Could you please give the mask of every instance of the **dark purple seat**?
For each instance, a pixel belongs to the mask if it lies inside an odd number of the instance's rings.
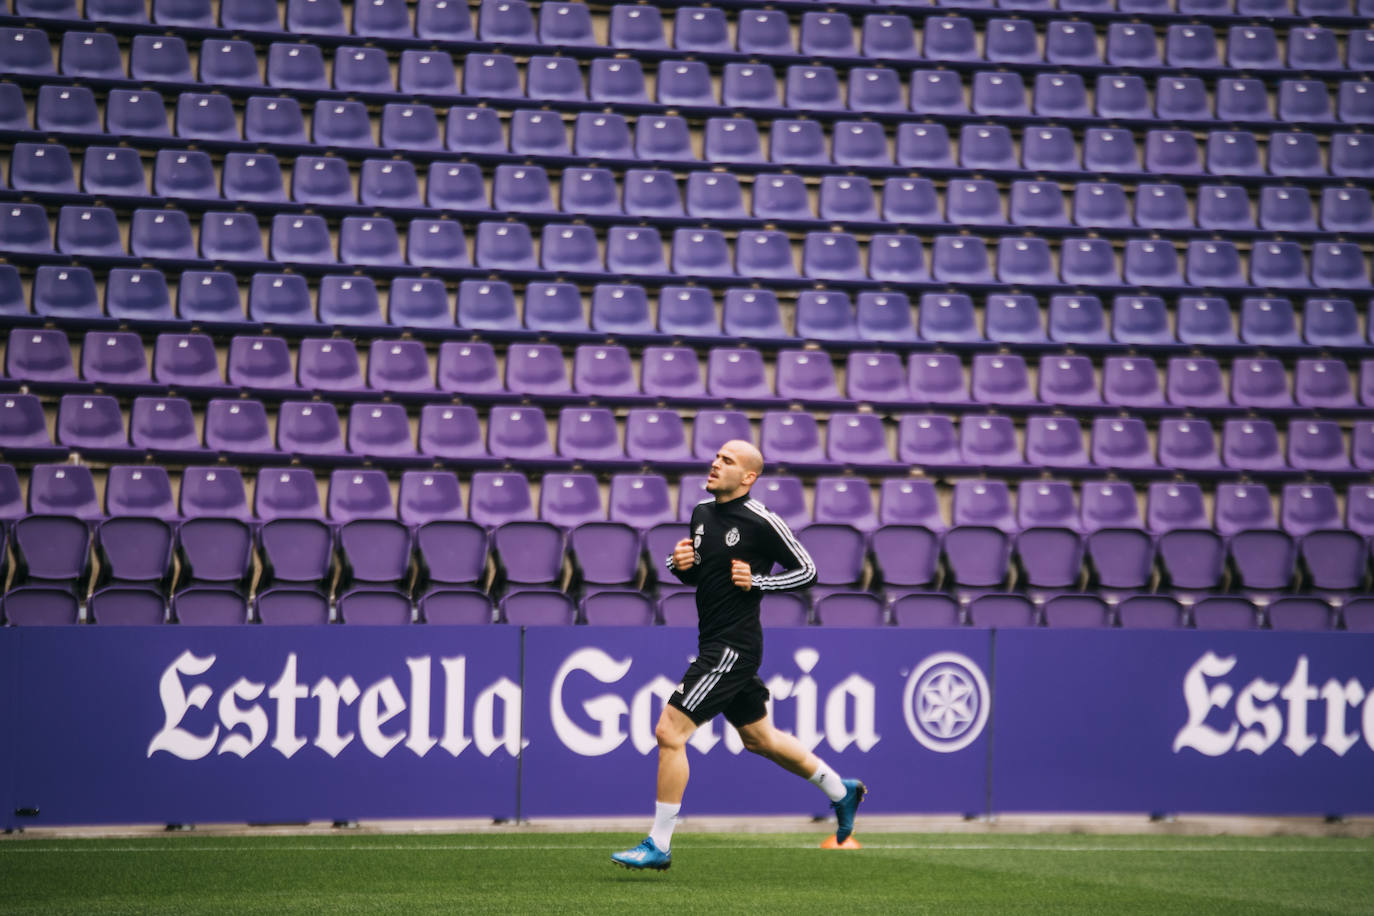
[[[1008,578],[1013,535],[1015,528],[1010,492],[1005,481],[964,479],[955,482],[953,505],[953,525],[945,534],[943,540],[944,553],[956,583],[967,586],[988,587],[997,586]]]
[[[1266,615],[1270,629],[1289,631],[1322,631],[1332,629],[1336,618],[1335,610],[1330,604],[1318,597],[1302,595],[1290,595],[1281,597],[1270,603],[1266,609]]]
[[[899,627],[910,628],[937,628],[956,627],[960,625],[960,612],[958,602],[950,595],[938,592],[914,592],[900,596],[892,603],[891,612],[894,624]]]
[[[662,595],[659,599],[659,614],[664,626],[677,626],[696,627],[698,622],[696,606],[694,593],[686,591],[676,591]]]
[[[1346,630],[1353,632],[1374,632],[1374,598],[1366,596],[1360,596],[1347,601],[1342,607],[1341,616]]]
[[[62,397],[58,408],[57,429],[57,440],[59,444],[70,449],[94,454],[111,453],[120,456],[132,456],[124,421],[117,399],[109,395],[69,394]]]
[[[244,624],[248,622],[248,603],[246,597],[235,589],[204,585],[192,585],[173,595],[171,601],[172,619],[183,625],[198,625],[221,626]]]
[[[933,583],[937,575],[941,549],[941,538],[948,526],[941,516],[938,497],[933,482],[924,479],[906,480],[889,479],[883,481],[879,512],[880,527],[871,533],[871,548],[885,589],[890,595]]]
[[[96,533],[96,544],[102,564],[102,576],[123,583],[146,583],[165,590],[171,573],[174,542],[174,524],[177,514],[170,481],[165,468],[155,465],[111,467],[107,475],[106,494],[107,517],[100,524]]]
[[[1105,588],[1138,589],[1148,587],[1152,577],[1155,552],[1154,541],[1144,529],[1134,488],[1129,482],[1093,481],[1083,485],[1081,493],[1081,523],[1085,536],[1085,544],[1098,583]]]
[[[1184,589],[1211,589],[1219,586],[1224,572],[1226,551],[1223,539],[1214,531],[1208,518],[1201,489],[1197,484],[1181,482],[1157,482],[1150,485],[1148,500],[1149,530],[1156,537],[1158,553],[1171,586]]]
[[[1079,532],[1078,512],[1072,486],[1064,481],[1021,481],[1018,489],[1017,520],[1020,529],[1015,539],[1016,555],[1029,585],[1039,588],[1064,588],[1076,585],[1081,577],[1084,547]]]
[[[1245,598],[1227,595],[1206,597],[1192,606],[1191,613],[1194,627],[1200,630],[1244,630],[1257,628],[1259,624],[1258,612],[1253,604]]]
[[[300,624],[329,622],[329,610],[326,590],[333,575],[334,532],[325,522],[313,471],[302,468],[263,468],[257,476],[254,500],[256,517],[262,521],[257,534],[265,569],[256,600],[257,617],[265,624]]]
[[[587,625],[638,626],[653,625],[656,621],[656,611],[654,602],[650,597],[640,592],[608,590],[586,595],[580,603],[582,617]]]
[[[877,596],[867,592],[849,591],[829,593],[816,601],[814,612],[817,624],[832,627],[867,627],[884,626],[886,622],[883,601]]]
[[[1309,587],[1324,590],[1348,591],[1361,588],[1365,579],[1369,552],[1362,537],[1342,524],[1335,490],[1330,485],[1304,483],[1284,485],[1281,503],[1281,527],[1298,542]]]
[[[344,575],[341,591],[354,582],[385,584],[400,589],[408,576],[412,545],[410,528],[397,519],[387,475],[383,471],[370,469],[336,469],[331,473],[328,498],[329,518],[338,526],[337,537],[344,564]]]
[[[3,596],[3,608],[5,620],[9,625],[28,626],[72,625],[79,622],[80,605],[76,596],[72,591],[57,586],[38,584],[14,586]]]
[[[1141,594],[1128,597],[1121,601],[1117,608],[1117,615],[1121,627],[1132,629],[1170,629],[1181,628],[1184,624],[1184,612],[1182,606],[1174,599],[1168,596],[1151,594]]]
[[[303,389],[325,392],[363,392],[366,388],[355,342],[347,338],[306,338],[299,343],[298,373],[300,385]]]
[[[824,523],[813,523],[797,531],[797,538],[814,559],[817,571],[816,585],[823,589],[827,587],[855,588],[863,576],[867,545],[863,532],[846,524]]]
[[[91,331],[84,336],[81,354],[81,375],[84,380],[95,383],[133,386],[138,385],[149,386],[151,381],[147,358],[140,335],[132,332],[113,332]]]
[[[246,491],[240,472],[232,467],[188,467],[182,474],[180,504],[183,520],[177,530],[177,548],[181,563],[183,583],[189,581],[192,587],[202,584],[239,593],[241,611],[252,567],[254,548]],[[212,596],[205,600],[213,609],[222,607],[223,601]],[[191,603],[198,606],[199,598],[193,598]]]
[[[1223,483],[1218,485],[1215,497],[1215,528],[1228,543],[1228,556],[1243,588],[1275,590],[1285,588],[1290,584],[1295,570],[1296,550],[1292,536],[1279,529],[1269,490],[1264,485]]]
[[[58,459],[65,454],[65,450],[54,446],[47,430],[45,415],[40,399],[34,394],[13,394],[0,398],[0,447],[12,460],[31,455],[38,460]]]
[[[1060,594],[1049,599],[1045,604],[1043,612],[1046,625],[1055,628],[1094,628],[1110,626],[1111,616],[1108,606],[1097,595],[1083,594]]]
[[[974,599],[969,606],[969,616],[970,624],[977,627],[1000,629],[1005,628],[1031,627],[1035,625],[1035,608],[1031,601],[1024,596],[1015,594],[983,594]]]
[[[768,510],[782,518],[793,531],[801,530],[812,522],[812,515],[806,504],[803,485],[799,477],[779,474],[768,474],[758,479],[750,495],[757,500],[763,503]]]
[[[509,521],[496,527],[491,533],[491,544],[499,566],[508,582],[514,586],[547,585],[556,583],[561,575],[566,546],[566,534],[559,527],[547,522],[531,521]]]
[[[500,602],[500,613],[505,621],[514,626],[570,625],[576,623],[576,607],[568,595],[552,589],[526,589],[507,594]]]
[[[811,618],[809,602],[800,592],[775,592],[764,595],[760,608],[760,619],[763,627],[801,627],[809,624]]]

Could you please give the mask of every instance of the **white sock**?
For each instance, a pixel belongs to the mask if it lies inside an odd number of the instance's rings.
[[[822,760],[813,774],[807,778],[809,782],[818,786],[829,798],[833,802],[837,802],[843,799],[847,793],[847,789],[844,785],[840,776]]]
[[[665,853],[670,851],[671,838],[677,821],[681,805],[677,803],[656,802],[654,822],[649,835],[657,847]]]

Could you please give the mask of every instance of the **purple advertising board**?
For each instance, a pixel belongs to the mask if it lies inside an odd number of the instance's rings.
[[[514,816],[520,715],[520,632],[517,628],[331,627],[286,628],[98,627],[10,629],[3,631],[16,690],[7,701],[13,756],[11,802],[3,811],[9,826],[74,823],[346,820],[370,817],[483,816],[505,818]]]
[[[768,629],[761,677],[771,690],[773,720],[845,776],[862,778],[872,790],[864,809],[876,812],[984,813],[988,783],[986,725],[991,698],[988,686],[989,630]],[[696,648],[696,631],[680,628],[573,628],[531,628],[526,634],[526,749],[523,762],[522,813],[523,817],[652,813],[656,768],[654,727],[665,700],[675,689]],[[691,774],[683,812],[701,814],[828,814],[826,799],[814,786],[747,752],[721,716],[696,732],[687,749]]]
[[[1345,815],[1374,813],[1374,638],[1352,633],[1077,631],[1009,630],[996,634],[993,805],[994,811],[1098,811]]]

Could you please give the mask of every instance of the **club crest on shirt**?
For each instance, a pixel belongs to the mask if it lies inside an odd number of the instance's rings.
[[[734,546],[739,542],[740,534],[738,527],[731,527],[725,535],[724,541],[727,546]]]

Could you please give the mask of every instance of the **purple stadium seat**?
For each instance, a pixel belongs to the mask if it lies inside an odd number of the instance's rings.
[[[1220,585],[1225,563],[1225,542],[1212,528],[1204,505],[1202,491],[1196,484],[1176,482],[1150,484],[1148,512],[1150,532],[1156,536],[1158,552],[1171,585],[1183,589],[1211,589]]]
[[[327,392],[360,392],[366,390],[356,346],[353,340],[346,338],[307,338],[299,343],[298,377],[302,388]]]
[[[1206,597],[1192,606],[1191,613],[1194,625],[1198,630],[1235,630],[1256,629],[1259,624],[1259,616],[1253,604],[1245,598],[1227,595]]]
[[[1071,469],[1092,467],[1092,463],[1084,446],[1082,427],[1078,419],[1073,417],[1043,416],[1032,416],[1027,418],[1025,428],[1027,461],[1034,466]]]
[[[1016,594],[984,594],[974,598],[969,607],[969,618],[971,625],[978,627],[999,628],[1030,627],[1035,625],[1035,609],[1031,601],[1024,596]]]
[[[871,487],[861,479],[841,477],[820,477],[815,484],[815,504],[814,517],[818,524],[845,524],[864,532],[871,532],[878,524],[872,501]]]
[[[1228,555],[1244,589],[1285,589],[1292,580],[1296,559],[1296,552],[1293,540],[1287,533],[1279,529],[1269,492],[1262,484],[1227,484],[1218,485],[1215,500],[1216,531],[1228,541]]]
[[[896,626],[910,628],[917,627],[922,628],[955,627],[961,622],[958,602],[950,595],[938,592],[932,593],[913,592],[896,597],[891,608],[893,621]]]
[[[1361,537],[1342,524],[1335,491],[1328,485],[1302,483],[1285,485],[1281,505],[1281,520],[1283,529],[1298,542],[1310,587],[1325,590],[1350,590],[1360,588],[1364,582],[1368,557],[1368,552]]]
[[[492,408],[488,418],[487,430],[488,448],[493,456],[524,461],[546,461],[554,458],[554,453],[543,411],[536,407],[498,405]]]
[[[1020,530],[1015,539],[1016,553],[1029,585],[1040,588],[1057,588],[1072,587],[1078,582],[1082,568],[1083,546],[1079,531],[1078,513],[1072,488],[1066,481],[1022,481],[1018,490],[1017,522]]]
[[[934,467],[962,466],[958,440],[952,419],[948,416],[904,414],[899,420],[898,435],[898,457],[900,461],[925,468]]]
[[[1121,601],[1117,608],[1118,619],[1122,628],[1141,629],[1171,629],[1183,627],[1184,613],[1182,606],[1174,599],[1165,595],[1139,594],[1128,597]]]
[[[625,450],[629,458],[649,461],[659,464],[679,464],[696,463],[689,449],[683,419],[676,411],[647,408],[633,408],[627,413],[625,432]]]
[[[1089,628],[1109,626],[1111,617],[1108,605],[1097,596],[1084,594],[1061,594],[1048,599],[1043,610],[1046,626],[1058,628]]]
[[[565,407],[560,411],[557,436],[557,451],[560,456],[580,461],[615,461],[625,458],[619,438],[615,417],[610,409],[595,407]]]
[[[1007,578],[1015,524],[1012,512],[1010,492],[1005,482],[994,480],[959,480],[954,483],[953,526],[944,534],[943,547],[956,583],[967,586],[990,587],[998,585]]]
[[[1088,555],[1091,559],[1098,583],[1105,588],[1137,589],[1148,587],[1152,575],[1155,552],[1154,542],[1145,530],[1134,488],[1127,482],[1094,481],[1083,485],[1081,496],[1081,518]]]
[[[883,601],[877,596],[866,592],[850,591],[841,591],[824,595],[817,600],[814,609],[814,613],[817,624],[826,626],[855,627],[867,627],[884,626],[886,622]]]
[[[808,413],[792,411],[765,411],[760,428],[760,449],[766,462],[790,465],[812,465],[825,464],[826,460],[821,440],[820,426],[816,418]],[[704,413],[698,415],[698,426],[705,417]]]
[[[1204,418],[1169,418],[1161,420],[1157,435],[1160,464],[1166,467],[1195,472],[1217,471],[1221,466],[1213,429]]]
[[[340,457],[346,452],[337,407],[328,402],[283,401],[278,412],[277,438],[278,446],[284,453],[324,459]]]
[[[1135,469],[1154,468],[1156,464],[1144,421],[1137,417],[1098,417],[1093,421],[1092,438],[1092,462],[1102,468]]]

